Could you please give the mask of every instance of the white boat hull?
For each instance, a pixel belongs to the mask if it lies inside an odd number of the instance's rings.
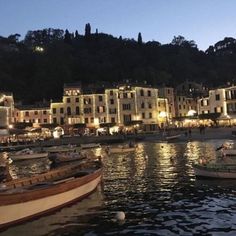
[[[80,144],[81,149],[86,149],[95,148],[99,148],[102,146],[100,144],[96,143],[90,143],[88,144]]]
[[[236,172],[235,170],[233,171],[229,169],[228,171],[226,170],[209,169],[205,168],[193,167],[195,175],[198,177],[216,178],[231,179],[236,179]]]
[[[134,147],[128,148],[124,147],[126,148],[109,148],[108,153],[111,154],[115,154],[118,153],[116,154],[121,153],[121,154],[124,153],[133,152],[137,149]]]
[[[182,136],[179,134],[178,135],[174,135],[166,136],[165,135],[164,140],[169,141],[178,139]]]
[[[222,152],[227,156],[236,156],[236,149],[227,149]]]
[[[15,204],[5,205],[0,206],[0,227],[3,227],[12,224],[18,223],[26,220],[46,213],[61,207],[74,201],[82,198],[86,196],[95,190],[101,180],[101,174],[95,178],[95,179],[70,190],[57,194],[40,198],[36,200],[32,200]]]
[[[44,158],[48,157],[48,153],[35,153],[31,154],[11,154],[9,155],[10,157],[13,161],[26,160],[33,159]]]

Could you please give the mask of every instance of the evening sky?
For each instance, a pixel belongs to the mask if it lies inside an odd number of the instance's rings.
[[[236,37],[236,0],[130,0],[0,0],[0,35],[6,37],[12,34],[19,33],[23,39],[28,30],[36,30],[46,28],[52,28],[67,29],[71,32],[78,30],[79,34],[84,34],[84,28],[86,23],[90,23],[93,33],[97,28],[99,32],[110,34],[116,37],[131,38],[137,39],[138,34],[140,31],[144,42],[151,41],[158,41],[163,44],[170,43],[174,36],[182,35],[188,40],[194,40],[200,50],[206,50],[209,46],[214,44],[225,37]]]

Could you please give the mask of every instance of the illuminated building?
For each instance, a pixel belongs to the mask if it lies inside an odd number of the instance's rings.
[[[104,89],[103,93],[87,92],[82,92],[80,84],[71,84],[70,86],[65,84],[63,97],[61,102],[52,102],[50,107],[51,109],[51,122],[60,125],[66,124],[71,125],[79,123],[85,123],[88,128],[98,128],[100,124],[113,123],[121,127],[129,125],[133,125],[133,128],[138,128],[141,123],[144,130],[156,130],[159,121],[158,94],[158,89],[156,88],[135,86],[126,85],[115,88],[110,88]],[[165,98],[165,104],[169,103]],[[168,108],[164,110],[168,113]]]
[[[50,123],[50,108],[48,107],[41,107],[25,106],[21,106],[14,109],[14,121],[15,123],[19,123],[23,122],[24,123],[41,124],[45,124]]]
[[[0,116],[1,122],[0,120],[1,127],[7,127],[14,122],[14,103],[13,94],[11,93],[7,93],[3,92],[5,93],[0,93]]]
[[[160,87],[162,88],[158,88],[159,93],[159,97],[162,98],[166,98],[167,100],[168,105],[169,117],[171,119],[175,117],[176,117],[176,112],[175,101],[175,97],[174,88],[170,87]]]

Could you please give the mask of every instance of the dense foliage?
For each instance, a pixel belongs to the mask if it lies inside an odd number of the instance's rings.
[[[94,83],[99,87],[106,86],[128,80],[131,82],[146,82],[154,86],[163,85],[174,86],[187,80],[205,84],[210,87],[218,86],[228,83],[233,83],[236,75],[236,40],[232,38],[226,38],[212,46],[210,46],[206,52],[200,51],[194,41],[189,41],[181,36],[175,37],[171,43],[163,45],[156,41],[143,42],[141,32],[137,36],[137,41],[133,39],[122,39],[122,37],[116,38],[110,35],[102,33],[91,33],[91,25],[86,23],[84,35],[80,35],[78,31],[71,33],[67,30],[53,29],[49,28],[43,30],[29,31],[23,40],[19,41],[20,34],[10,35],[8,38],[0,37],[0,82],[1,90],[12,92],[17,100],[22,100],[26,103],[30,103],[42,100],[57,99],[62,96],[63,84],[66,83],[81,81],[83,86]]]

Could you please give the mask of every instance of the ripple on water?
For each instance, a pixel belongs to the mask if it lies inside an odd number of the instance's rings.
[[[215,149],[223,140],[218,141],[178,143],[173,144],[165,143],[139,143],[138,152],[124,155],[114,155],[104,157],[104,178],[101,189],[82,201],[72,206],[65,208],[50,216],[46,216],[34,221],[6,230],[2,235],[45,235],[164,235],[236,235],[236,200],[235,196],[236,188],[235,181],[196,180],[192,168],[192,164],[202,158],[210,159],[215,158]],[[37,163],[33,162],[31,166],[24,164],[15,165],[12,171],[15,171],[16,175],[27,174],[44,170],[48,168],[48,163]],[[125,211],[126,219],[122,222],[115,221],[114,216],[116,211]]]

